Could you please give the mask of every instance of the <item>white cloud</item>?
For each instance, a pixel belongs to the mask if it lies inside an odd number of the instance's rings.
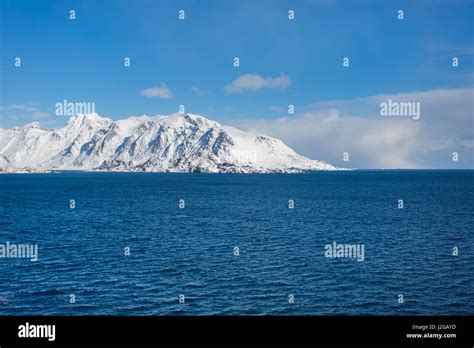
[[[205,94],[205,92],[198,87],[196,86],[192,86],[191,90],[197,94],[201,96],[204,96]]]
[[[36,102],[29,102],[31,103],[19,104],[11,104],[3,106],[0,106],[0,111],[3,111],[0,115],[0,127],[6,127],[7,123],[11,122],[18,123],[31,121],[31,119],[39,119],[46,120],[50,115],[49,113],[41,111],[38,107],[33,106],[39,104]]]
[[[9,105],[0,107],[0,110],[16,110],[28,112],[32,112],[37,111],[37,108],[27,104],[11,104]]]
[[[270,110],[274,112],[281,113],[285,111],[285,109],[283,107],[279,106],[270,106]]]
[[[49,117],[49,114],[44,112],[38,111],[32,113],[33,118],[38,119],[43,119]]]
[[[229,93],[234,93],[246,91],[254,91],[265,88],[270,89],[276,89],[285,90],[291,85],[291,81],[287,75],[283,73],[279,73],[281,74],[275,78],[269,77],[264,78],[257,74],[245,74],[238,77],[233,81],[229,84],[224,87],[225,91]]]
[[[151,88],[145,89],[141,91],[141,95],[148,98],[153,98],[157,97],[163,99],[168,99],[172,98],[172,94],[171,90],[167,87],[166,83],[161,83],[160,87],[156,86],[155,86]]]
[[[310,105],[302,113],[289,117],[282,117],[275,119],[239,120],[231,123],[237,127],[252,130],[278,138],[300,153],[314,159],[321,159],[340,166],[359,168],[474,168],[474,89],[445,89],[392,95],[378,95],[349,100],[327,101]],[[421,107],[421,116],[418,121],[408,117],[384,117],[379,115],[380,103],[389,99],[403,101],[418,101]],[[457,164],[451,160],[453,151],[459,152],[460,160]],[[350,156],[350,162],[342,162],[342,153],[348,151]]]

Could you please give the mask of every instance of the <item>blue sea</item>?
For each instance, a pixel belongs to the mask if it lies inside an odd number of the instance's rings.
[[[474,171],[424,171],[371,171],[321,172],[306,174],[224,174],[110,173],[65,172],[46,174],[0,175],[0,244],[33,244],[38,246],[38,259],[0,257],[0,315],[474,315]],[[364,246],[364,260],[360,261],[353,257],[326,257],[326,245],[333,243]],[[403,200],[403,208],[399,208],[399,199]]]

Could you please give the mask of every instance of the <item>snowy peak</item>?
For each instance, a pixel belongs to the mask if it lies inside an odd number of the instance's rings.
[[[337,169],[326,163],[309,159],[298,154],[277,139],[263,135],[245,132],[232,127],[224,126],[199,115],[177,113],[167,116],[133,116],[123,120],[114,121],[95,114],[81,114],[71,117],[62,129],[43,130],[38,122],[31,123],[22,128],[15,128],[11,130],[0,129],[0,160],[0,168],[8,166],[17,167],[29,167],[41,169],[59,169],[120,171],[185,172],[234,172],[238,173],[297,172],[312,170],[332,170]]]
[[[24,126],[23,129],[27,131],[31,129],[41,129],[40,123],[38,122],[33,122],[31,123],[30,123]]]

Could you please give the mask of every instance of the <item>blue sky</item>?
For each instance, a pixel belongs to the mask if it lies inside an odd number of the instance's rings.
[[[51,127],[64,125],[66,119],[54,115],[55,104],[65,99],[74,102],[94,102],[98,114],[115,119],[144,114],[154,115],[177,112],[179,104],[184,104],[187,112],[196,113],[221,122],[238,125],[241,120],[275,120],[285,116],[288,104],[295,105],[295,118],[300,117],[315,105],[325,101],[348,100],[378,95],[393,95],[426,91],[473,88],[473,26],[474,1],[312,1],[276,0],[126,1],[60,1],[38,0],[17,1],[3,0],[0,4],[1,13],[0,127],[20,126],[32,121]],[[236,90],[227,87],[241,75],[253,74],[253,80],[244,83],[256,83],[255,88]],[[144,96],[142,91],[155,87],[167,87],[165,98]],[[450,63],[453,56],[459,57],[460,65],[454,69]],[[123,67],[123,57],[131,57],[131,68]],[[342,57],[350,57],[349,69],[342,66]],[[240,68],[233,67],[233,57],[240,57]],[[14,66],[15,56],[22,59],[21,69]],[[70,9],[76,10],[76,20],[69,20]],[[295,20],[288,20],[289,9],[295,10]],[[404,10],[404,20],[397,20],[398,9]],[[178,12],[185,10],[185,21],[178,20]]]
[[[4,1],[1,5],[2,14],[1,73],[1,105],[36,103],[43,112],[54,114],[54,104],[61,100],[96,102],[97,113],[119,119],[132,114],[165,114],[177,111],[178,105],[184,104],[188,112],[201,113],[217,120],[242,116],[272,117],[278,115],[269,108],[294,104],[300,111],[302,106],[323,100],[355,98],[375,94],[396,93],[465,86],[472,83],[472,56],[462,60],[468,54],[472,54],[473,25],[471,21],[474,5],[472,1],[268,1],[142,1]],[[227,94],[224,87],[242,74],[257,74],[263,77],[276,77],[283,72],[292,82],[287,89],[263,89],[252,92]],[[165,82],[174,97],[169,99],[147,98],[140,95],[141,90],[160,85]],[[463,63],[454,72],[450,64],[450,55],[458,55]],[[123,68],[123,59],[126,55],[131,58],[131,68]],[[350,57],[350,69],[341,67],[344,56]],[[14,68],[14,57],[22,57],[22,68]],[[402,22],[396,18],[398,8],[404,10],[405,17]],[[233,67],[233,59],[236,55],[242,61],[239,68]],[[69,9],[76,10],[76,20],[68,20]],[[179,9],[186,10],[186,20],[178,20]],[[288,9],[295,10],[295,21],[288,20]],[[192,91],[193,86],[199,88],[203,93]]]

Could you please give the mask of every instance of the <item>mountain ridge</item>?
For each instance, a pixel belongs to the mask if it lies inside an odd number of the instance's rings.
[[[325,162],[309,159],[298,154],[278,139],[261,134],[243,131],[194,114],[179,114],[148,116],[135,116],[115,121],[95,113],[73,115],[62,128],[45,129],[37,122],[30,123],[21,128],[4,129],[0,128],[0,172],[9,172],[22,171],[26,168],[39,171],[58,170],[134,171],[157,172],[251,173],[290,173],[320,170],[335,170],[339,169]]]

